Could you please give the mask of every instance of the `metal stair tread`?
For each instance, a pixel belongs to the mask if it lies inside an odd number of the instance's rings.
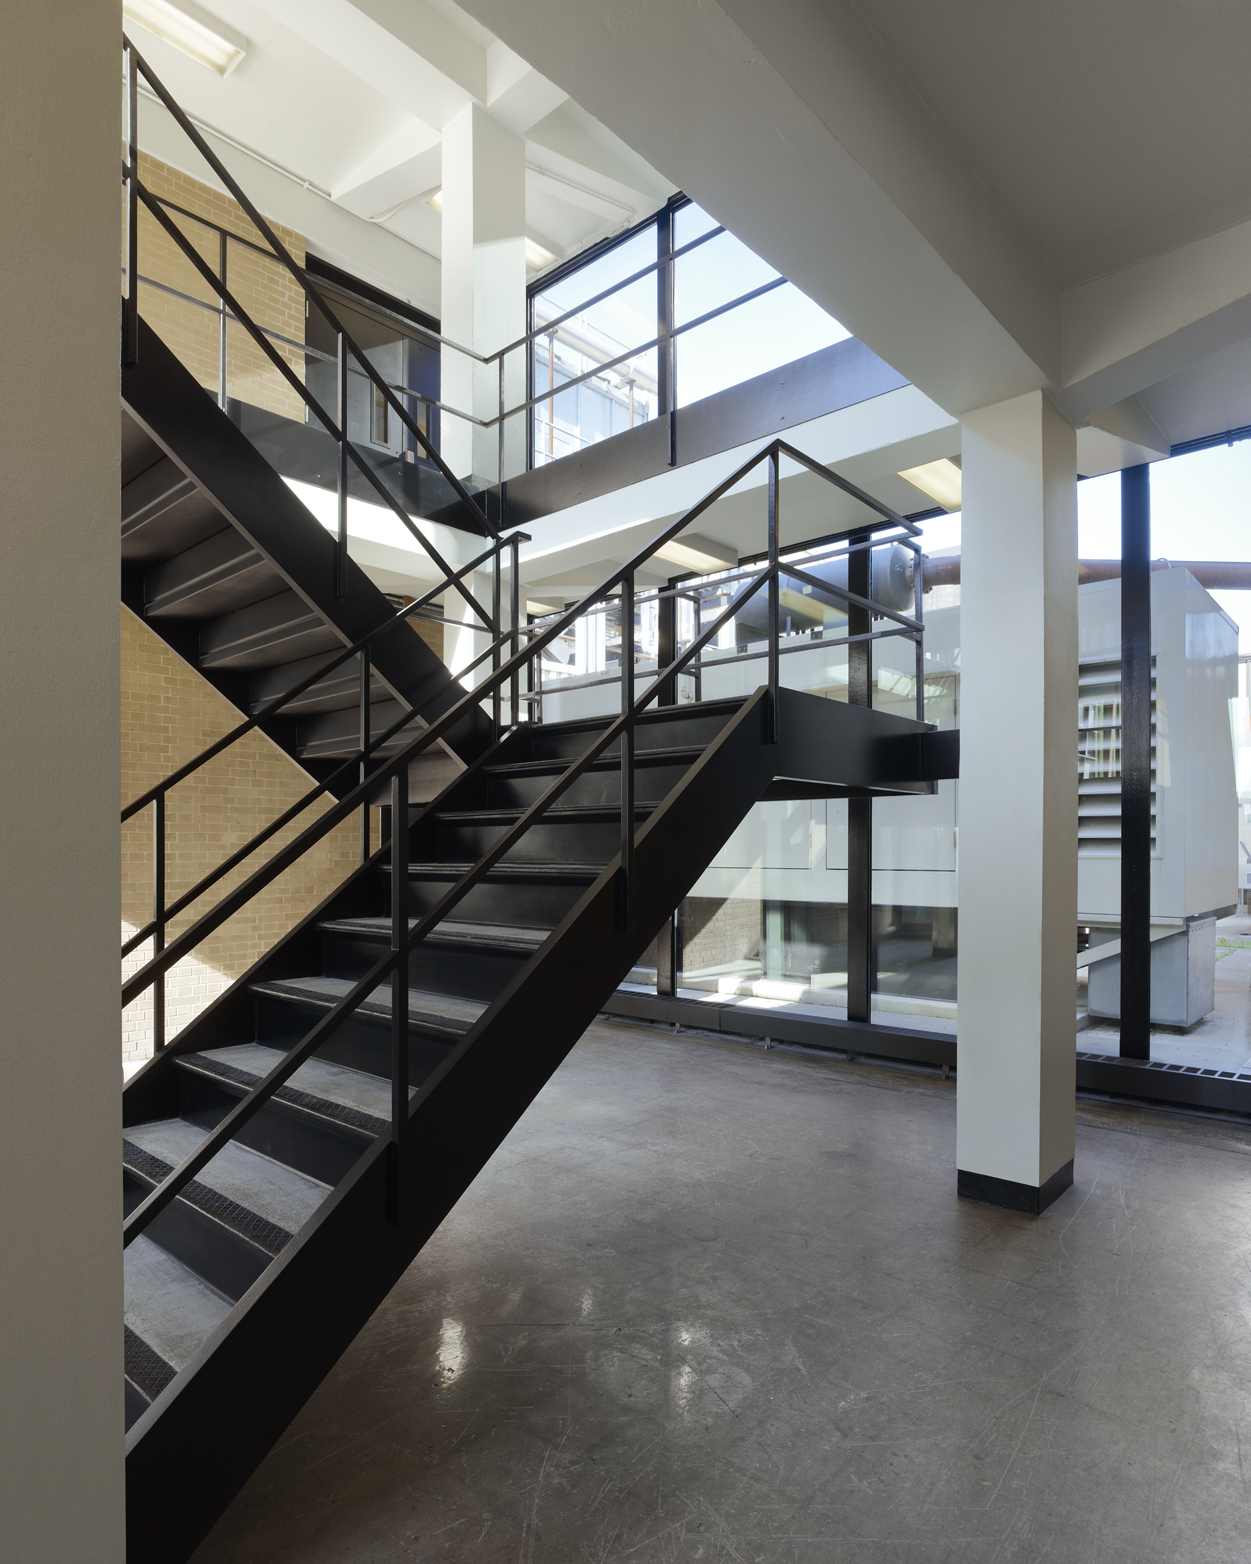
[[[177,1373],[190,1362],[204,1340],[228,1314],[233,1303],[147,1236],[141,1233],[124,1253],[125,1326]]]
[[[482,768],[485,775],[506,776],[562,772],[568,769],[578,761],[576,757],[558,757],[486,766]],[[702,755],[707,745],[689,745],[675,747],[638,749],[635,756],[636,766],[641,764],[693,762]],[[620,770],[619,755],[614,751],[588,764],[587,771],[610,770]]]
[[[487,1007],[486,1003],[410,988],[408,1009],[410,1021],[459,1035],[470,1028]],[[302,978],[273,980],[251,985],[251,992],[263,996],[314,1003],[328,1008],[343,998],[356,984],[352,980],[315,975]],[[391,991],[389,981],[378,986],[358,1007],[360,1011],[373,1016],[391,1016]]]
[[[426,937],[431,943],[466,945],[491,949],[506,949],[530,953],[549,937],[550,929],[533,927],[444,920]],[[358,935],[372,939],[389,940],[391,931],[390,917],[361,917],[332,920],[319,923],[318,928],[323,932]],[[418,918],[410,917],[407,923],[410,929],[416,926]]]
[[[604,868],[603,864],[581,863],[561,863],[499,862],[487,872],[486,879],[519,879],[570,878],[589,881],[598,878]],[[408,869],[410,876],[442,878],[461,878],[477,866],[468,862],[428,862],[410,862]],[[383,874],[390,874],[390,865],[384,865]]]
[[[545,823],[611,822],[620,818],[621,810],[619,805],[610,803],[551,807],[534,823],[536,827]],[[438,821],[456,824],[480,824],[497,823],[519,820],[532,805],[522,804],[458,811],[440,811],[434,816]],[[644,818],[652,813],[657,804],[644,802],[635,804],[635,817]]]
[[[236,1142],[229,1142],[200,1172],[184,1192],[184,1198],[275,1254],[316,1211],[329,1192],[329,1186]],[[125,1164],[141,1176],[163,1177],[196,1149],[204,1138],[204,1130],[180,1117],[127,1127],[123,1137],[124,1148],[133,1147],[142,1155],[135,1157],[124,1151]],[[210,1198],[199,1198],[196,1185]],[[165,1174],[145,1162],[165,1167]]]
[[[391,1112],[391,1089],[388,1080],[314,1058],[304,1062],[274,1095],[278,1101],[322,1115],[348,1127],[375,1135],[389,1128]],[[177,1062],[186,1068],[197,1069],[230,1084],[250,1089],[285,1057],[285,1051],[254,1042],[184,1055]]]

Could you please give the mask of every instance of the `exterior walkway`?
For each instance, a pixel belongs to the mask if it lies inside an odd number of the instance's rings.
[[[195,1564],[394,1564],[441,1559],[486,1564],[730,1564],[1151,1564],[1244,1562],[1251,1479],[1250,1129],[1156,1112],[1080,1104],[1075,1187],[1036,1219],[955,1199],[953,1086],[936,1077],[604,1022],[594,1025],[197,1554]]]

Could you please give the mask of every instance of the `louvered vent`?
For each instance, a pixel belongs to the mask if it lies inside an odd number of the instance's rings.
[[[1080,663],[1078,725],[1079,803],[1078,856],[1119,856],[1121,845],[1121,684],[1120,657]],[[1156,740],[1156,659],[1153,655],[1151,690],[1151,849],[1157,851]]]

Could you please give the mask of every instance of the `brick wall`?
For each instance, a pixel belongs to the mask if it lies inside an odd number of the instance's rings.
[[[172,900],[301,796],[312,784],[306,773],[266,738],[253,731],[172,792],[167,806],[167,902]],[[136,617],[122,609],[122,803],[128,802],[239,723],[237,711]],[[172,1036],[338,885],[356,865],[359,847],[357,822],[344,822],[170,973],[167,986],[167,1036]],[[122,931],[125,939],[150,918],[152,902],[152,812],[149,808],[122,828]],[[329,806],[319,801],[171,925],[170,935],[179,932]],[[152,1047],[150,996],[145,996],[123,1013],[123,1059],[148,1058]],[[149,941],[123,963],[123,976],[137,969],[152,954]]]
[[[751,898],[732,898],[728,899],[689,897],[683,902],[682,944],[684,970],[693,972],[740,961],[758,959],[763,933],[762,902]]]
[[[302,343],[305,338],[305,304],[302,290],[284,267],[240,243],[227,242],[227,286],[256,324]],[[217,396],[219,389],[219,319],[215,314],[151,286],[140,285],[140,313],[205,388]],[[303,422],[306,406],[241,325],[228,323],[228,395]],[[237,202],[142,152],[139,158],[140,180],[148,190],[254,243],[265,243]],[[141,205],[139,213],[139,273],[217,307],[218,297],[149,211]],[[219,269],[219,234],[177,212],[166,212],[216,276]],[[306,254],[303,236],[277,223],[270,224],[297,263],[302,265]],[[274,346],[301,382],[304,378],[304,353],[275,342]]]

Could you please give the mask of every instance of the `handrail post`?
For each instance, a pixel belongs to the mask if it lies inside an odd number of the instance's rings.
[[[780,686],[779,631],[780,583],[778,545],[779,475],[780,463],[779,454],[775,446],[768,457],[768,555],[770,571],[768,586],[768,619],[767,676],[769,691],[769,742],[776,745],[779,741],[779,690]]]
[[[348,353],[346,334],[341,329],[337,335],[337,412],[338,434],[337,495],[337,518],[338,524],[335,571],[335,596],[341,599],[347,595],[348,481]]]
[[[519,558],[520,536],[515,531],[509,539],[510,561],[510,657],[515,659],[520,649],[520,601]],[[520,669],[516,668],[510,682],[510,725],[516,727],[520,720]]]
[[[497,482],[499,494],[499,504],[498,521],[502,527],[503,515],[505,473],[504,469],[505,457],[505,374],[504,369],[505,353],[501,352],[497,361],[498,373],[498,412],[497,435]]]
[[[166,857],[166,795],[162,791],[154,801],[154,830],[153,915],[155,926],[153,938],[153,956],[159,955],[165,948]],[[166,1045],[165,990],[165,974],[161,973],[153,986],[153,1043],[154,1053],[162,1051]]]
[[[391,786],[391,949],[401,953],[391,980],[391,1044],[392,1112],[388,1220],[399,1226],[401,1212],[400,1189],[408,1126],[409,1073],[408,957],[407,945],[408,923],[407,910],[409,819],[408,796],[408,768],[406,764],[393,776]]]
[[[915,633],[916,699],[916,720],[921,722],[925,720],[924,682],[924,646],[923,633]],[[914,557],[914,619],[919,623],[923,623],[923,554],[918,550]]]
[[[127,197],[127,290],[124,329],[124,363],[127,368],[138,364],[138,211],[137,70],[132,47],[125,41],[128,162]]]
[[[493,675],[501,667],[500,652],[501,620],[501,566],[503,546],[502,541],[497,540],[493,555],[491,598],[491,628],[492,644],[491,666]],[[501,731],[502,711],[502,694],[501,687],[498,682],[493,685],[491,698],[492,726],[493,739],[498,740]]]
[[[361,753],[359,768],[359,780],[363,785],[368,771],[368,753],[371,741],[371,648],[367,645],[360,652],[359,719],[359,745]],[[370,832],[370,806],[367,798],[360,806],[360,863],[367,863],[371,851]]]
[[[870,1022],[873,990],[875,986],[872,899],[872,796],[848,799],[847,852],[847,1018],[851,1021]],[[852,641],[848,647],[848,704],[868,707],[872,706],[873,640]],[[865,599],[873,599],[871,532],[852,534],[850,544],[863,546],[848,553],[848,590]],[[868,635],[872,629],[872,613],[865,608],[850,602],[847,606],[848,635]]]
[[[227,409],[228,393],[228,337],[227,333],[228,313],[224,290],[228,287],[227,270],[228,237],[224,230],[219,236],[219,275],[221,287],[223,291],[220,297],[219,326],[219,404],[223,411]]]
[[[635,689],[634,571],[627,571],[622,579],[620,597],[620,616],[621,710],[626,719],[620,737],[620,790],[621,866],[619,879],[618,932],[632,933],[634,922],[634,848],[635,826],[634,790],[635,723],[634,711]]]

